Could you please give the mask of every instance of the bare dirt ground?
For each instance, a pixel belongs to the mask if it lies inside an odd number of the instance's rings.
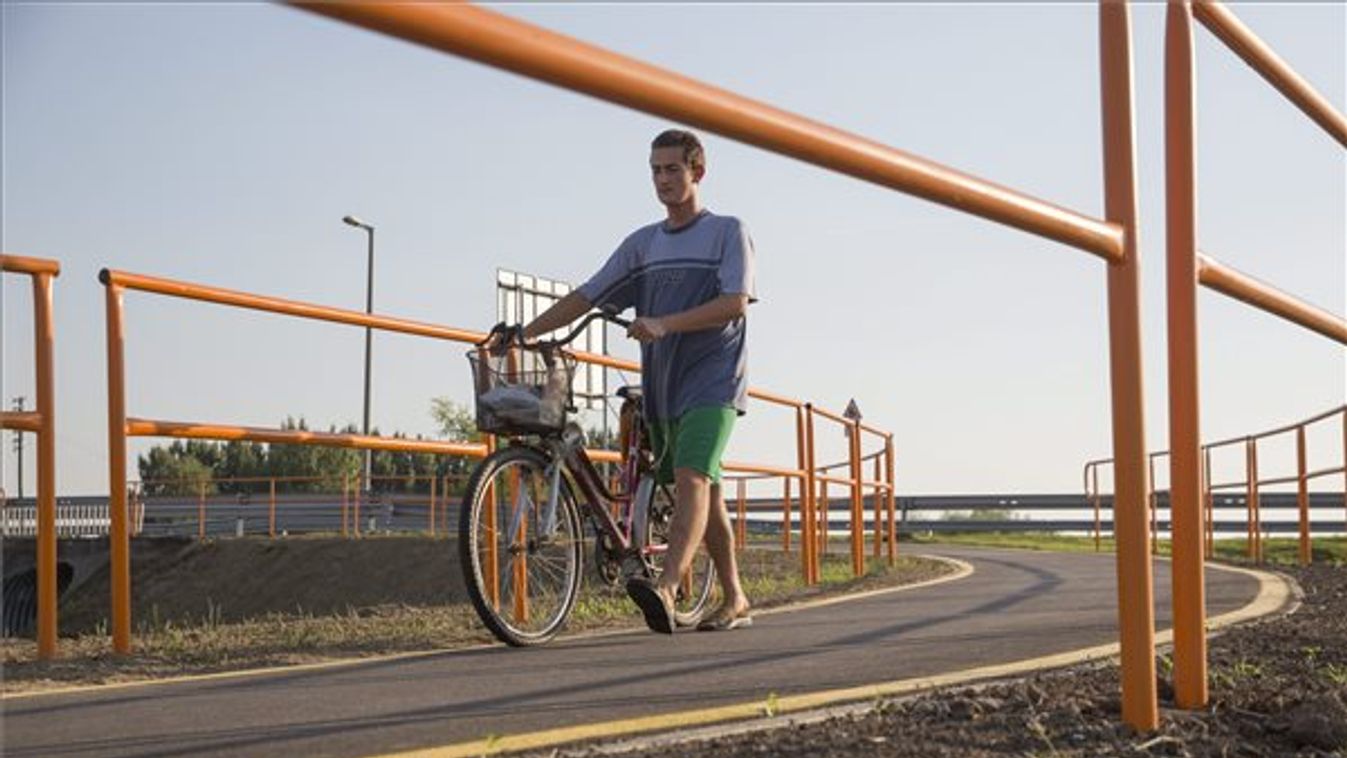
[[[1347,565],[1284,569],[1304,590],[1303,604],[1296,612],[1233,628],[1209,641],[1210,705],[1199,712],[1174,709],[1168,654],[1158,660],[1162,726],[1153,734],[1136,734],[1120,722],[1119,673],[1115,664],[1081,666],[1013,681],[936,691],[895,701],[879,701],[865,713],[822,722],[625,754],[657,756],[877,756],[947,758],[1033,756],[1081,758],[1099,756],[1167,756],[1271,758],[1347,756]],[[594,747],[569,750],[564,755],[594,755]]]
[[[80,684],[110,683],[490,644],[494,641],[467,601],[453,539],[390,535],[358,540],[319,538],[137,541],[133,548],[133,654],[114,655],[108,636],[108,580],[106,567],[62,598],[59,621],[62,634],[57,660],[39,661],[33,639],[4,639],[0,644],[0,692],[23,692]],[[740,553],[741,577],[759,609],[828,596],[921,581],[952,570],[944,563],[904,556],[893,569],[873,565],[868,575],[852,578],[849,558],[840,550],[823,564],[823,583],[807,588],[800,582],[799,553],[784,554],[777,549],[751,549]],[[620,588],[606,586],[591,569],[567,632],[642,627],[640,613]]]

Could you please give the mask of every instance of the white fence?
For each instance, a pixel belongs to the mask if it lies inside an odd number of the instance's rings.
[[[58,538],[68,538],[108,536],[110,529],[109,504],[63,504],[58,502],[56,509],[56,532]],[[37,506],[6,505],[0,512],[0,533],[5,537],[37,537]],[[144,517],[144,506],[138,503],[130,507],[132,518],[130,529],[132,534],[138,534],[142,530]]]

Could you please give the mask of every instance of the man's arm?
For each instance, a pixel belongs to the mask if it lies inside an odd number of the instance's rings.
[[[709,329],[722,326],[746,314],[749,298],[746,293],[725,294],[691,309],[657,318],[644,317],[636,319],[628,330],[628,335],[642,342],[651,342],[668,334]]]
[[[568,325],[593,308],[590,300],[578,290],[574,290],[550,307],[526,326],[523,333],[526,340],[532,340]]]

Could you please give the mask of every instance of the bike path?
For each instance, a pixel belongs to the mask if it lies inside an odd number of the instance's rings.
[[[5,699],[3,704],[3,752],[6,756],[369,755],[449,745],[487,738],[743,703],[942,674],[1117,642],[1113,556],[941,547],[921,551],[966,560],[975,572],[958,581],[759,617],[752,628],[728,633],[679,633],[672,638],[641,632],[561,640],[536,649],[486,648],[243,677],[200,679],[146,686]],[[1208,614],[1214,616],[1241,608],[1259,595],[1259,581],[1251,575],[1208,569]],[[1157,628],[1169,627],[1168,563],[1155,563]]]

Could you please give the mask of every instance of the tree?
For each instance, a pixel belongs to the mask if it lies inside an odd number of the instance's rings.
[[[458,403],[447,397],[431,398],[431,415],[437,424],[441,437],[452,442],[481,442],[482,436],[476,426],[474,413],[466,406]]]
[[[214,494],[213,470],[199,455],[218,460],[218,455],[212,456],[215,444],[192,441],[185,445],[180,441],[175,441],[167,447],[157,446],[149,450],[147,454],[138,457],[138,468],[142,483],[142,492],[146,495],[198,495],[205,489],[206,494]]]
[[[478,443],[483,441],[483,436],[477,428],[473,411],[466,406],[458,403],[447,397],[432,398],[431,416],[436,422],[441,438],[452,442],[469,443]],[[476,460],[458,456],[451,457],[439,456],[435,469],[437,475],[441,477],[450,476],[450,488],[453,493],[461,492],[471,471],[476,464]]]

